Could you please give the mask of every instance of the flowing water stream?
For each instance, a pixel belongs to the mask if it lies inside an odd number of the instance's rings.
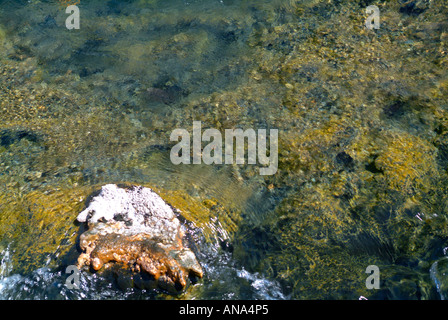
[[[79,290],[67,290],[65,269],[76,257],[77,214],[84,208],[89,195],[105,183],[129,183],[154,186],[168,202],[181,209],[200,231],[192,235],[206,276],[177,299],[356,299],[361,295],[374,299],[443,299],[445,248],[448,243],[447,177],[448,123],[447,1],[397,1],[242,0],[10,1],[0,0],[0,283],[0,299],[171,299],[164,292],[122,288],[118,282],[94,273],[82,273]],[[173,164],[169,153],[174,144],[169,135],[178,127],[192,133],[194,121],[201,121],[203,129],[279,130],[278,171],[273,175],[259,175],[260,164]],[[380,290],[366,290],[366,266],[377,265],[382,273]],[[382,16],[380,29],[368,30],[365,26],[367,5],[378,5]],[[66,6],[76,3],[80,14],[80,28],[68,30]]]

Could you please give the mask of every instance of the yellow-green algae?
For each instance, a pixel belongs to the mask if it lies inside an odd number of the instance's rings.
[[[353,298],[360,295],[371,296],[372,292],[365,289],[365,267],[370,264],[380,265],[387,289],[382,293],[388,298],[427,298],[432,296],[427,272],[428,262],[422,262],[410,269],[438,239],[446,239],[446,222],[445,201],[438,198],[446,193],[446,171],[438,162],[437,150],[434,146],[435,129],[446,121],[446,103],[441,96],[448,73],[439,67],[446,65],[445,42],[432,42],[439,37],[446,38],[446,27],[440,14],[434,14],[433,21],[421,21],[420,28],[429,32],[419,36],[420,43],[407,44],[402,32],[410,34],[415,26],[409,21],[403,27],[403,16],[398,13],[399,2],[376,2],[382,10],[382,32],[366,31],[363,26],[363,16],[358,14],[357,5],[345,1],[343,9],[338,10],[331,7],[332,16],[326,21],[320,21],[315,34],[293,48],[286,58],[279,52],[278,57],[258,46],[262,59],[256,80],[267,77],[284,85],[284,103],[290,114],[283,118],[285,131],[281,136],[279,177],[273,177],[275,188],[300,186],[283,200],[273,217],[260,227],[269,236],[260,243],[246,230],[241,236],[243,245],[241,254],[256,242],[269,258],[260,261],[257,270],[266,270],[289,286],[293,297],[322,298]],[[289,24],[266,31],[266,43],[285,38],[283,34],[300,36],[299,25]],[[393,291],[398,287],[391,279],[398,274],[419,289],[413,294]],[[338,152],[346,152],[353,160],[353,168],[334,163]],[[299,12],[307,23],[315,19],[305,7]],[[436,4],[425,18],[429,20],[432,12],[446,11],[444,4]],[[415,216],[421,212],[427,217],[423,223]],[[396,101],[403,110],[390,110]],[[326,105],[319,101],[319,94],[323,94]],[[424,48],[426,55],[415,53]],[[431,74],[439,80],[427,79]],[[433,29],[445,30],[438,34]],[[278,245],[267,245],[268,241]]]

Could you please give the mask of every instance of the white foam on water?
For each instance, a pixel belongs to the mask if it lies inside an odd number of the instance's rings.
[[[441,277],[445,277],[446,276],[444,272],[442,275],[441,275],[438,270],[438,264],[440,260],[436,261],[431,265],[431,266],[429,271],[431,280],[433,281],[439,294],[441,300],[445,300],[445,295],[444,297],[442,286],[442,282]],[[441,259],[446,259],[446,257],[445,257]]]
[[[12,270],[11,252],[10,245],[9,243],[8,245],[5,249],[1,251],[0,256],[1,257],[0,264],[0,279],[7,276]]]
[[[262,277],[257,273],[251,273],[243,269],[237,271],[238,277],[242,278],[250,282],[251,286],[254,290],[254,293],[257,299],[266,300],[282,300],[287,299],[282,292],[280,286],[276,281],[268,280]]]
[[[16,274],[11,276],[2,278],[0,281],[0,300],[6,300],[11,299],[10,295],[8,293],[14,290],[14,289],[17,285],[19,283],[23,281],[23,277],[19,275]]]
[[[0,264],[0,300],[4,300],[8,298],[5,295],[5,291],[6,291],[14,287],[15,284],[22,278],[18,275],[9,276],[13,268],[12,263],[11,255],[12,255],[10,247],[10,243],[6,248],[1,251],[0,256],[1,257]]]

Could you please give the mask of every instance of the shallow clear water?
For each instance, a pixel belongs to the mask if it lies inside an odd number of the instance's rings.
[[[182,109],[186,101],[222,90],[231,90],[247,79],[246,69],[253,63],[247,37],[252,31],[252,22],[244,21],[252,15],[251,3],[212,1],[108,1],[85,1],[79,5],[82,15],[82,28],[75,34],[64,27],[65,7],[56,1],[35,1],[29,2],[1,1],[2,24],[15,47],[24,48],[43,68],[42,76],[36,83],[53,85],[58,77],[68,74],[76,76],[60,85],[71,91],[89,92],[88,97],[102,103],[114,102],[113,116],[125,113],[131,121],[120,123],[123,131],[140,131],[130,138],[134,146],[123,151],[97,152],[96,146],[108,141],[95,141],[90,147],[70,155],[72,163],[83,163],[82,180],[89,184],[99,184],[109,181],[128,181],[153,184],[168,189],[186,189],[189,194],[203,198],[205,193],[241,209],[249,217],[262,219],[268,199],[263,199],[257,193],[257,176],[254,184],[242,181],[236,168],[197,166],[176,167],[171,162],[165,140],[158,143],[146,136],[148,131],[167,130],[165,119],[172,123],[182,120]],[[47,257],[42,268],[23,274],[16,274],[5,266],[12,264],[8,254],[21,255],[20,251],[10,252],[9,246],[3,253],[1,291],[1,299],[93,299],[128,298],[135,299],[156,298],[161,294],[135,290],[122,291],[109,280],[96,275],[83,275],[81,289],[72,291],[65,289],[65,281],[68,277],[63,268],[56,269],[47,267],[58,255]],[[250,273],[219,248],[219,244],[228,234],[218,223],[210,222],[209,227],[217,242],[204,245],[205,253],[201,258],[206,274],[199,293],[193,293],[192,298],[231,299],[284,298],[279,285],[273,280],[268,280],[257,273]],[[125,161],[138,151],[141,161],[131,170],[114,165],[115,160]],[[95,112],[86,108],[79,110],[67,110],[59,106],[52,106],[67,117],[63,121],[73,121],[67,113],[76,112],[86,113]],[[45,184],[59,184],[59,179],[50,175]],[[37,160],[45,163],[42,167],[50,167],[48,155]],[[256,6],[272,8],[276,6],[267,2]],[[153,94],[147,93],[152,87],[157,91]],[[10,59],[22,59],[9,55]]]
[[[297,299],[304,298],[356,299],[361,295],[374,299],[440,299],[448,233],[446,223],[448,120],[447,1],[298,1],[176,0],[80,1],[80,30],[68,30],[65,26],[65,1],[0,1],[0,113],[0,252],[0,299],[168,299],[164,293],[118,288],[117,284],[96,274],[82,274],[80,291],[65,288],[65,266],[74,261],[73,240],[80,227],[73,222],[89,194],[103,184],[124,182],[157,186],[181,204],[190,205],[202,234],[193,235],[206,276],[178,299]],[[259,165],[174,165],[170,158],[170,134],[176,127],[192,131],[193,121],[201,121],[204,129],[279,129],[279,171],[273,176],[260,176]],[[382,273],[381,291],[368,291],[365,286],[367,265],[378,265]],[[381,27],[377,30],[365,30],[365,6],[375,4],[381,8]],[[212,217],[200,215],[201,210],[212,212]]]

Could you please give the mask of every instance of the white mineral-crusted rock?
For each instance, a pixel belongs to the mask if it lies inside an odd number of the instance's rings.
[[[81,222],[87,222],[91,224],[102,222],[122,222],[122,229],[113,231],[128,235],[142,233],[146,233],[155,237],[168,238],[173,241],[180,230],[180,223],[172,209],[159,195],[149,188],[139,186],[135,186],[128,188],[121,188],[114,184],[109,184],[102,187],[101,191],[97,196],[93,198],[88,207],[78,215],[77,220]],[[107,225],[98,228],[103,228],[105,233],[108,230]]]
[[[89,265],[97,270],[110,263],[120,263],[128,266],[135,270],[149,273],[157,282],[162,283],[164,288],[185,288],[189,274],[202,277],[203,271],[193,252],[183,244],[184,229],[173,210],[159,195],[149,188],[138,186],[133,186],[122,188],[113,184],[109,184],[102,187],[100,193],[91,200],[87,208],[78,215],[77,220],[88,223],[89,229],[80,236],[80,246],[83,251],[78,260],[78,266]]]

